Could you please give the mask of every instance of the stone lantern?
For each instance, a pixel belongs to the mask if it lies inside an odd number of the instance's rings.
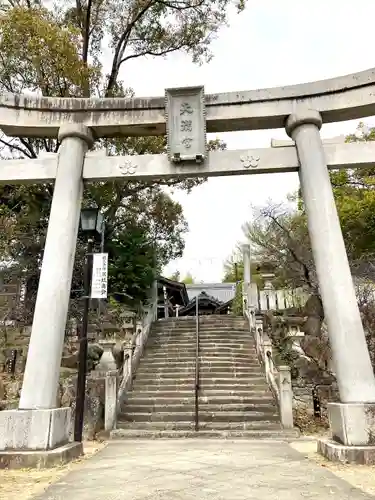
[[[258,264],[256,268],[261,277],[264,284],[263,286],[263,290],[266,297],[267,306],[267,310],[271,310],[270,303],[270,292],[274,289],[273,285],[273,281],[275,277],[275,264],[269,261],[263,261]]]

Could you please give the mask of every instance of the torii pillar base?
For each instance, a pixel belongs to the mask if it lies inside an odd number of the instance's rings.
[[[71,408],[57,408],[42,410],[7,410],[0,412],[0,469],[9,468],[40,468],[60,465],[76,458],[83,454],[82,443],[69,442],[71,419]]]
[[[332,461],[344,463],[375,465],[375,403],[330,403],[327,405],[331,434],[331,439],[322,439],[318,441],[317,451],[326,458]]]

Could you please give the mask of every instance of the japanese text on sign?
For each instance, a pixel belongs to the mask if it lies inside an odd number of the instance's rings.
[[[93,266],[92,273],[91,294],[91,298],[107,298],[108,276],[108,253],[98,253],[93,255]]]
[[[206,131],[204,101],[204,91],[203,87],[188,87],[190,88],[170,89],[166,89],[166,118],[169,159],[175,163],[187,161],[194,161],[198,163],[202,163],[206,157]]]

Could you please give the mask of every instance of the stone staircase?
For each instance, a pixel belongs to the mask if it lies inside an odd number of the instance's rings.
[[[250,335],[248,326],[242,317],[224,316],[204,316],[200,318],[200,380],[199,403],[199,432],[195,432],[194,427],[195,406],[194,401],[196,337],[195,332],[195,318],[173,318],[156,322],[152,328],[144,356],[141,361],[132,388],[118,418],[117,429],[111,433],[116,438],[155,437],[216,437],[281,438],[296,437],[296,431],[292,430],[286,431],[281,428],[278,410],[257,357],[254,342]]]

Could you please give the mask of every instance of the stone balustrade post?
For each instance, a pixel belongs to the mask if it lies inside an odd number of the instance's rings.
[[[105,380],[105,397],[104,420],[104,425],[105,431],[110,431],[116,428],[117,418],[117,404],[118,382],[118,376],[117,371],[111,371],[107,372]]]
[[[137,321],[136,324],[136,333],[135,344],[138,348],[142,345],[142,341],[143,325],[142,321]]]
[[[283,428],[288,429],[292,429],[294,425],[293,422],[293,394],[291,378],[291,372],[289,366],[278,366],[278,376],[279,398],[279,403],[281,422]]]
[[[255,323],[256,337],[257,341],[259,341],[259,346],[262,346],[263,340],[263,321],[259,319],[255,319]]]
[[[124,358],[123,375],[124,379],[128,377],[131,377],[132,371],[132,365],[133,349],[132,345],[126,345],[124,348]]]
[[[271,361],[267,353],[270,353],[272,357],[272,345],[271,341],[268,339],[263,341],[263,354],[265,370],[267,380],[269,380],[270,375],[272,371]]]

